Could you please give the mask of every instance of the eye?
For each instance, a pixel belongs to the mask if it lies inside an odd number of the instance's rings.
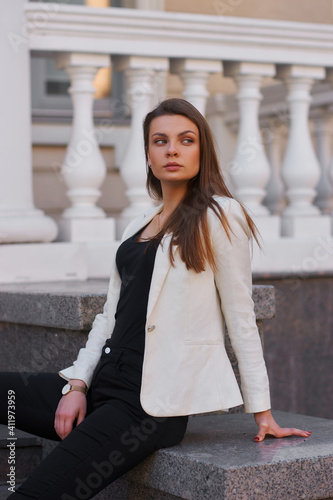
[[[155,141],[154,139],[154,144],[165,144],[166,142],[166,140],[164,139],[156,139]]]
[[[186,144],[190,144],[194,142],[194,140],[190,138],[187,138],[182,141]]]

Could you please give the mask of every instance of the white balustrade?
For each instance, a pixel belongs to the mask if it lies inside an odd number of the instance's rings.
[[[256,218],[256,223],[264,230],[277,235],[279,230],[279,223],[278,218],[271,218],[267,224],[269,210],[261,203],[266,195],[266,188],[270,175],[270,168],[263,144],[258,120],[259,106],[262,95],[260,91],[263,76],[274,76],[276,67],[272,64],[242,63],[229,63],[224,64],[224,75],[233,77],[238,88],[237,97],[239,104],[239,127],[237,143],[230,175],[235,188],[235,195]]]
[[[151,109],[152,109],[159,104],[158,103],[162,101],[166,98],[167,94],[167,87],[168,71],[164,71],[158,70],[160,71],[155,71],[152,76],[152,83],[154,90],[154,91],[151,102]]]
[[[38,55],[58,54],[58,66],[66,69],[70,78],[74,112],[72,132],[60,177],[67,187],[71,204],[59,222],[61,239],[70,242],[35,245],[12,245],[21,249],[19,258],[11,258],[10,273],[4,280],[46,279],[45,271],[50,265],[37,267],[25,277],[14,269],[24,269],[26,246],[30,246],[36,263],[41,251],[58,266],[55,275],[70,279],[109,275],[108,260],[116,245],[113,241],[114,222],[97,205],[106,170],[93,125],[93,80],[98,68],[108,66],[111,53],[115,70],[124,71],[127,85],[127,102],[132,124],[125,144],[120,145],[115,157],[125,184],[129,205],[119,217],[118,238],[128,221],[152,205],[146,190],[146,172],[142,128],[143,119],[156,103],[167,95],[166,78],[171,60],[171,72],[179,75],[184,87],[183,96],[205,114],[208,94],[207,85],[210,75],[224,70],[224,75],[233,78],[237,87],[238,114],[224,94],[211,99],[213,106],[207,113],[220,149],[221,166],[235,196],[251,211],[265,241],[265,255],[254,252],[254,271],[265,272],[295,272],[296,263],[305,262],[317,251],[318,236],[327,236],[327,245],[332,245],[330,230],[331,218],[318,210],[329,211],[332,204],[332,186],[328,183],[327,158],[330,154],[328,114],[312,113],[320,166],[315,154],[309,130],[309,104],[313,81],[323,79],[327,67],[327,78],[333,83],[333,26],[231,17],[199,16],[186,13],[163,12],[164,0],[125,0],[127,8],[89,9],[83,6],[48,4],[18,0],[7,3],[0,21],[5,36],[0,51],[7,78],[2,79],[2,120],[1,131],[3,167],[0,180],[0,242],[50,241],[56,237],[57,227],[53,220],[34,207],[32,189],[29,77],[29,50]],[[278,130],[268,143],[261,134],[258,117],[263,78],[275,76],[277,64],[279,77],[285,82],[288,92],[290,126],[285,156],[280,164],[281,143]],[[273,88],[271,102],[265,101],[260,117],[273,115],[276,102]],[[332,271],[333,257],[314,262],[314,270]],[[322,97],[317,89],[313,107],[331,106],[329,92]],[[280,212],[283,198],[282,176],[289,204],[279,217],[268,212]],[[3,245],[7,255],[12,255],[10,245]],[[333,159],[329,171],[333,181]]]
[[[326,72],[326,76],[328,80],[332,83],[332,87],[333,85],[333,68],[328,68]],[[328,171],[329,169],[329,173],[330,179],[333,185],[333,155],[332,157],[329,166]],[[333,209],[331,213],[333,216]],[[333,220],[332,222],[332,228],[333,226]]]
[[[323,213],[331,213],[333,206],[333,187],[329,170],[331,157],[333,133],[333,118],[329,109],[325,108],[317,108],[311,116],[314,123],[314,132],[316,140],[316,152],[318,157],[321,173],[319,181],[316,187],[317,195],[315,203]]]
[[[93,101],[96,90],[93,84],[98,68],[107,66],[111,63],[106,55],[71,53],[69,54],[60,54],[57,58],[57,68],[64,68],[70,77],[71,85],[69,89],[73,103],[73,120],[71,137],[61,171],[62,178],[69,189],[67,193],[72,205],[63,212],[63,217],[71,219],[82,218],[98,218],[105,217],[105,212],[95,205],[101,194],[100,188],[106,176],[106,166],[98,144],[94,129],[93,116]]]
[[[58,230],[57,226],[53,219],[44,215],[43,211],[36,209],[34,205],[32,177],[31,136],[30,68],[30,57],[28,45],[21,36],[22,26],[22,16],[25,0],[18,0],[9,5],[2,14],[0,22],[0,29],[3,36],[0,46],[0,56],[3,74],[1,80],[1,109],[0,132],[1,154],[0,187],[0,243],[43,242],[49,242],[56,238]]]
[[[282,213],[282,234],[286,236],[329,234],[329,220],[323,216],[319,218],[320,210],[313,203],[316,193],[315,189],[320,177],[320,166],[314,150],[310,134],[308,120],[309,106],[311,99],[310,93],[314,80],[324,79],[325,73],[324,68],[320,67],[288,65],[280,65],[276,76],[284,81],[288,90],[287,100],[289,105],[290,121],[290,127],[287,145],[281,169],[282,177],[286,186],[286,195],[289,203]]]
[[[59,240],[63,241],[90,242],[112,242],[115,238],[115,221],[111,218],[107,218],[104,210],[95,204],[101,196],[101,188],[106,176],[106,165],[97,141],[103,138],[97,136],[94,128],[93,115],[93,103],[96,90],[93,84],[94,79],[99,68],[110,66],[110,59],[107,55],[76,53],[60,53],[57,57],[56,63],[58,68],[64,68],[70,77],[71,85],[69,89],[73,104],[73,119],[71,135],[61,170],[61,178],[68,188],[67,195],[71,202],[71,206],[65,209],[59,222]]]
[[[267,138],[265,142],[266,146],[267,155],[271,168],[271,173],[269,181],[266,187],[266,197],[264,200],[265,205],[270,210],[271,214],[280,214],[286,205],[284,194],[284,187],[281,176],[281,163],[282,159],[281,152],[281,142],[282,130],[279,128],[273,128],[267,127]],[[264,128],[262,133],[266,133]]]
[[[206,118],[210,126],[214,136],[217,155],[220,167],[229,190],[233,193],[233,187],[230,178],[230,170],[233,164],[233,155],[235,147],[235,135],[225,123],[226,103],[226,96],[221,93],[216,93],[208,98],[206,110]]]
[[[195,59],[170,59],[170,69],[171,73],[179,75],[184,85],[183,98],[187,100],[192,104],[205,116],[207,100],[209,94],[207,90],[207,85],[210,74],[222,72],[222,65],[221,61],[215,61]]]
[[[156,58],[117,56],[112,59],[113,64],[116,71],[124,71],[126,76],[127,90],[127,94],[130,100],[129,105],[131,112],[131,126],[127,149],[121,165],[120,172],[126,186],[126,192],[129,202],[129,206],[124,209],[118,221],[117,231],[119,236],[125,225],[134,217],[152,206],[152,201],[147,193],[146,186],[146,163],[144,151],[143,131],[142,126],[143,120],[146,115],[152,108],[153,99],[158,85],[158,77],[161,76],[162,82],[169,65],[169,61],[165,58]]]

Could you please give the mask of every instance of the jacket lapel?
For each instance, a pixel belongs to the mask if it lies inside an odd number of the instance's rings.
[[[169,234],[164,236],[161,243],[158,247],[156,253],[154,266],[150,288],[147,309],[147,319],[148,319],[155,305],[161,289],[169,270],[171,266],[169,255],[169,249],[171,238],[171,234]]]
[[[152,219],[161,209],[162,205],[158,205],[160,206],[155,207],[148,212],[144,214],[143,214],[137,218],[127,227],[122,236],[121,241],[122,242],[134,235],[137,232],[143,227],[149,223]]]
[[[161,243],[158,247],[156,253],[150,289],[147,310],[147,320],[150,315],[155,305],[163,284],[171,265],[169,257],[169,249],[171,237],[171,233],[164,236]],[[152,210],[138,218],[125,232],[123,236],[122,241],[132,236],[148,223],[161,209],[162,205],[155,207]]]

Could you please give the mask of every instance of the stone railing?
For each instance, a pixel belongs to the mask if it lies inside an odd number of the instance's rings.
[[[20,97],[20,113],[25,119],[19,123],[17,110],[16,128],[9,137],[7,161],[17,166],[17,172],[7,176],[7,169],[1,175],[7,178],[1,187],[6,192],[0,217],[1,240],[6,243],[55,240],[56,232],[55,223],[33,207],[31,185],[29,99],[26,87],[29,80],[28,60],[31,54],[54,57],[58,68],[64,68],[70,77],[74,113],[72,132],[60,177],[67,185],[71,207],[65,210],[59,225],[61,242],[92,242],[111,243],[115,239],[114,222],[96,205],[106,171],[99,147],[105,131],[102,126],[94,128],[92,107],[94,91],[93,81],[98,68],[111,64],[113,69],[125,72],[127,88],[126,102],[131,112],[131,123],[127,146],[120,167],[129,203],[117,222],[119,235],[126,222],[152,204],[145,190],[146,169],[141,128],[142,119],[155,103],[166,95],[166,74],[178,74],[183,84],[183,96],[205,113],[209,97],[214,110],[208,115],[218,142],[225,126],[236,135],[232,161],[223,167],[233,193],[251,211],[268,247],[265,255],[255,251],[253,265],[257,272],[291,272],[294,265],[314,255],[316,266],[312,271],[333,269],[333,252],[324,249],[325,259],[317,249],[319,237],[331,250],[331,214],[323,213],[315,202],[318,184],[328,200],[325,211],[332,200],[328,164],[320,165],[314,149],[309,126],[309,108],[313,83],[333,81],[333,26],[313,24],[115,8],[99,9],[66,5],[37,3],[20,0],[15,7],[8,6],[7,48],[3,49],[8,60],[15,54],[10,77],[21,82],[13,89],[7,87],[12,96],[25,88]],[[266,76],[283,82],[282,98],[288,122],[286,150],[280,166],[276,159],[276,129],[270,129],[269,140],[265,140],[259,128],[266,126],[259,112],[263,80]],[[207,84],[210,74],[222,74],[233,79],[237,87],[237,112],[218,113],[219,95],[209,96]],[[326,163],[330,145],[324,137],[322,116],[329,103],[320,106],[316,128],[321,161]],[[267,207],[274,196],[280,201],[284,196],[288,204],[273,215]],[[25,21],[24,31],[17,13],[18,5],[24,8]],[[21,148],[11,148],[19,136]],[[7,106],[8,121],[12,120],[12,109]]]

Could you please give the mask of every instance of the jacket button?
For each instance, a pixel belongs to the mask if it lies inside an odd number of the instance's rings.
[[[110,347],[106,347],[105,349],[105,353],[108,354],[111,352],[111,348]]]
[[[147,329],[149,333],[150,332],[153,331],[155,329],[155,325],[149,325]]]

